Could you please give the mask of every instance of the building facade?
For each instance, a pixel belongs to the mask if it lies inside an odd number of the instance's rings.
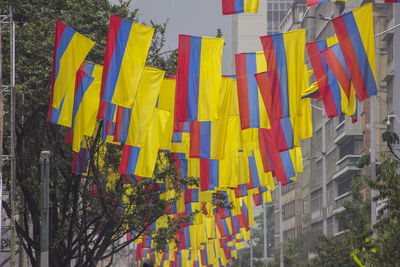
[[[361,156],[369,153],[371,145],[370,138],[370,130],[373,126],[375,130],[375,138],[374,142],[378,163],[380,159],[380,153],[386,150],[385,144],[381,140],[381,135],[387,128],[388,115],[393,114],[389,128],[399,134],[400,130],[400,89],[395,90],[400,84],[399,66],[400,62],[400,27],[386,32],[386,30],[400,23],[400,6],[393,4],[386,4],[381,1],[375,1],[373,6],[374,12],[376,63],[376,80],[379,94],[358,104],[358,120],[353,124],[351,118],[342,116],[331,118],[323,119],[320,109],[324,107],[321,100],[312,100],[313,124],[313,137],[301,143],[303,158],[304,171],[298,175],[297,182],[282,188],[282,213],[283,217],[282,226],[284,241],[296,238],[302,233],[311,230],[322,231],[323,220],[322,181],[322,122],[326,126],[326,144],[327,210],[327,230],[328,236],[340,235],[344,231],[343,227],[336,219],[334,215],[343,212],[342,201],[351,199],[350,190],[352,179],[358,179],[363,175],[369,175],[369,169],[357,169],[357,163]],[[330,19],[355,9],[370,1],[353,0],[346,2],[337,2],[325,3],[307,8],[304,1],[295,1],[279,25],[282,32],[303,28],[307,29],[307,43],[332,37],[335,33]],[[279,210],[276,205],[275,214],[275,247],[279,248]],[[370,100],[375,101],[375,124],[370,123]],[[369,189],[364,187],[363,191],[366,196],[370,194]],[[276,190],[275,199],[280,198]]]

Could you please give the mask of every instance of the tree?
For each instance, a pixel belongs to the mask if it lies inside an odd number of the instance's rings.
[[[358,266],[351,255],[353,253],[364,263],[364,252],[370,251],[371,243],[368,241],[371,234],[370,228],[368,224],[370,209],[369,201],[365,200],[361,191],[363,184],[361,179],[354,178],[352,182],[351,189],[352,200],[346,200],[342,202],[345,211],[335,216],[346,230],[343,236],[333,237],[329,238],[325,236],[321,237],[321,243],[317,248],[317,257],[312,260],[312,266]]]
[[[100,136],[100,126],[92,139],[88,140],[90,155],[88,177],[84,179],[71,173],[72,159],[72,149],[64,143],[66,130],[61,127],[46,123],[50,88],[51,71],[56,19],[61,20],[97,43],[88,56],[89,61],[102,64],[107,36],[109,19],[111,13],[130,20],[135,20],[137,11],[130,11],[130,1],[121,1],[114,6],[106,0],[87,0],[83,1],[67,0],[46,1],[42,0],[25,1],[21,0],[9,0],[0,2],[0,7],[3,12],[11,7],[16,25],[16,91],[17,95],[16,122],[17,145],[16,150],[17,176],[17,184],[22,196],[17,212],[22,219],[15,224],[20,243],[30,260],[32,266],[39,266],[40,256],[40,175],[39,155],[42,150],[49,150],[51,154],[50,185],[50,258],[50,266],[69,266],[72,259],[76,259],[76,266],[95,266],[99,260],[113,255],[143,234],[150,234],[149,227],[156,219],[166,214],[166,206],[177,199],[164,200],[160,198],[160,192],[156,190],[157,182],[168,180],[172,188],[179,189],[179,185],[185,183],[196,183],[196,179],[182,179],[178,176],[171,158],[167,155],[159,161],[153,178],[140,180],[130,176],[133,184],[124,184],[124,177],[115,175],[122,147],[102,142]],[[162,55],[160,51],[165,41],[166,24],[154,25],[156,30],[147,63],[165,70],[172,75],[176,71],[176,52]],[[190,216],[168,221],[168,227],[162,228],[152,234],[159,250],[164,249],[167,242],[172,241],[182,222],[190,220]],[[4,186],[9,189],[9,165],[4,166]],[[116,242],[128,233],[132,233],[132,239],[120,244]],[[4,54],[7,54],[9,40],[3,34]],[[4,140],[4,154],[9,154],[9,140]],[[4,84],[8,84],[9,70],[4,68]],[[4,208],[10,216],[10,204],[3,201]],[[3,66],[9,66],[9,59],[5,56]],[[99,196],[93,197],[93,189],[97,190]]]
[[[353,201],[344,201],[343,205],[345,209],[344,214],[338,218],[346,230],[343,237],[323,238],[321,245],[317,250],[318,257],[312,261],[312,266],[358,266],[356,259],[366,266],[397,266],[400,261],[400,250],[398,246],[400,239],[400,226],[399,222],[400,216],[400,176],[398,170],[400,159],[395,150],[394,145],[399,143],[399,138],[395,133],[387,131],[382,134],[382,138],[387,144],[390,153],[382,154],[382,162],[377,165],[377,171],[376,180],[372,180],[371,177],[365,176],[362,180],[354,178],[351,193],[353,197]],[[376,238],[373,238],[369,219],[370,213],[370,199],[363,197],[361,190],[365,184],[378,193],[374,199],[378,204],[378,221],[374,226],[376,233]],[[369,163],[369,154],[359,159],[358,168],[365,168]],[[354,258],[350,255],[356,254]]]
[[[315,251],[319,243],[319,239],[321,235],[320,230],[311,230],[301,233],[297,238],[288,241],[283,244],[284,256],[284,266],[308,266],[308,258],[310,253]],[[279,249],[275,251],[275,260],[267,264],[270,267],[280,266]]]

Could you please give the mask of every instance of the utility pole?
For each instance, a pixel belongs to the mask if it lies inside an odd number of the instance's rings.
[[[249,242],[250,246],[250,267],[253,267],[253,249],[251,235],[251,230],[250,233],[250,238]]]
[[[322,196],[323,216],[323,233],[326,237],[327,235],[327,190],[326,163],[326,119],[325,110],[321,108],[322,118],[322,169]]]
[[[268,243],[267,240],[267,230],[268,232],[267,225],[267,206],[265,202],[264,201],[263,208],[264,212],[263,213],[263,218],[264,236],[264,261],[267,265],[267,257],[268,259],[267,250]]]
[[[11,147],[10,151],[11,153],[10,157],[11,163],[11,211],[11,248],[12,252],[11,257],[11,266],[14,267],[15,265],[15,253],[16,241],[15,218],[15,213],[16,209],[15,205],[16,185],[16,159],[15,150],[16,144],[15,121],[15,25],[13,21],[13,16],[12,11],[10,5],[9,16],[10,38],[10,103],[10,118],[11,130],[10,143]]]
[[[376,158],[375,151],[375,96],[371,96],[370,99],[370,150],[371,178],[374,182],[376,179],[376,163],[375,156]],[[376,238],[376,233],[373,228],[376,223],[376,203],[377,202],[372,199],[376,196],[376,194],[375,190],[371,188],[371,229],[373,232],[373,237]]]
[[[1,36],[2,30],[2,20],[0,16],[0,160],[1,160],[0,165],[0,245],[1,243],[1,239],[2,219],[2,208],[3,192],[2,188],[3,188],[2,182],[3,178],[2,168],[3,164],[3,159],[2,161],[3,155],[3,93],[2,72],[2,40]],[[1,254],[1,244],[0,246],[0,256]],[[0,14],[1,16],[1,8],[0,10]],[[1,266],[1,261],[0,264]]]
[[[311,105],[311,107],[321,111],[322,119],[321,135],[322,143],[321,153],[322,155],[322,202],[323,224],[323,233],[326,237],[327,235],[327,180],[326,173],[327,175],[326,168],[326,116],[325,111],[323,108],[313,105]]]
[[[49,167],[50,151],[42,151],[40,156],[41,172],[41,237],[40,246],[41,250],[40,263],[40,267],[49,267]]]
[[[280,267],[283,267],[284,265],[283,245],[283,238],[282,215],[282,199],[281,184],[282,183],[278,182],[278,186],[279,202],[279,229],[280,247]]]

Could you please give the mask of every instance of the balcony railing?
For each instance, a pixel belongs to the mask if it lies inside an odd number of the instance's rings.
[[[336,163],[338,171],[339,170],[341,170],[348,166],[356,166],[358,162],[361,157],[361,155],[346,155]]]
[[[346,200],[352,200],[353,198],[352,194],[346,193],[341,196],[337,197],[335,200],[335,209],[338,209],[342,207],[342,202]]]
[[[345,130],[345,121],[342,121],[336,128],[336,137],[340,136]]]

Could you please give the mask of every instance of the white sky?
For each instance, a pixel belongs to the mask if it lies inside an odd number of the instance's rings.
[[[221,28],[225,42],[223,57],[223,74],[229,74],[230,66],[230,34],[231,16],[222,16],[221,0],[134,0],[132,4],[132,9],[139,8],[139,22],[149,23],[151,19],[156,23],[162,23],[169,19],[167,26],[166,37],[166,51],[178,48],[178,34],[186,34],[202,36],[216,36],[217,28]]]

